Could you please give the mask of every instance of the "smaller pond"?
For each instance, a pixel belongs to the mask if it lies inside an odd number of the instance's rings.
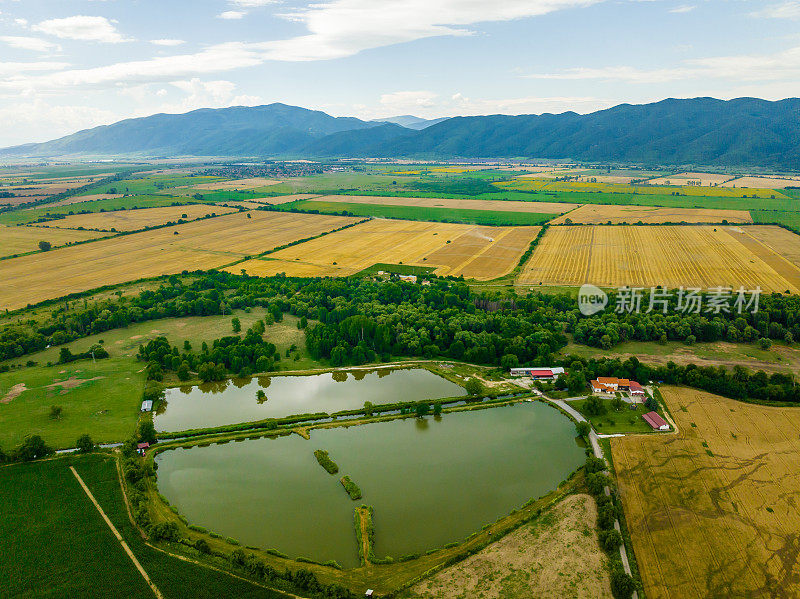
[[[345,371],[304,376],[267,376],[205,384],[198,386],[167,389],[164,404],[154,416],[154,423],[157,431],[168,432],[233,424],[307,413],[326,412],[361,408],[367,401],[378,404],[462,396],[466,394],[462,387],[425,369],[396,369]],[[259,390],[265,393],[266,399],[256,397]]]

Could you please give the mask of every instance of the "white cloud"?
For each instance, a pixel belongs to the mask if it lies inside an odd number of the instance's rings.
[[[131,40],[117,31],[113,21],[101,16],[93,16],[77,15],[65,18],[45,20],[31,27],[32,30],[55,36],[59,38],[86,41],[94,41],[108,43],[119,43]]]
[[[0,129],[0,146],[5,146],[36,141],[44,141],[72,133],[81,129],[114,122],[118,118],[111,111],[83,106],[65,105],[52,105],[40,99],[11,104],[0,107],[0,122],[13,122],[15,126]]]
[[[272,4],[278,3],[281,0],[229,0],[231,4],[239,7],[246,8],[254,8],[261,7]]]
[[[155,45],[172,47],[181,45],[185,43],[185,40],[175,39],[156,39],[154,40],[150,40],[150,43]]]
[[[751,13],[752,16],[763,18],[786,19],[800,19],[800,2],[794,1],[789,1],[781,4],[777,4],[765,7],[764,9]]]
[[[592,5],[602,0],[506,0],[496,3],[485,2],[478,0],[402,0],[334,0],[310,5],[305,8],[281,15],[285,18],[305,25],[310,33],[290,39],[261,43],[268,59],[290,61],[320,60],[347,57],[365,50],[437,36],[465,36],[473,33],[467,26],[482,22],[505,21],[542,15],[559,10]]]
[[[232,11],[225,11],[216,16],[217,18],[225,20],[235,20],[242,19],[246,14],[246,12],[240,11],[230,10]]]
[[[460,93],[456,93],[446,97],[431,91],[419,90],[417,91],[399,91],[381,95],[377,105],[320,106],[321,109],[340,115],[351,116],[355,115],[365,119],[376,119],[408,114],[426,118],[432,118],[444,116],[470,116],[492,114],[539,114],[545,112],[562,112],[566,110],[575,110],[579,112],[589,112],[613,105],[613,101],[594,97],[570,96],[539,97],[533,96],[500,99],[490,98],[472,98]]]
[[[61,51],[61,46],[40,38],[25,36],[0,36],[0,41],[1,41],[14,48],[40,52]]]
[[[31,72],[54,71],[63,69],[69,66],[69,63],[64,62],[46,61],[38,61],[36,62],[0,62],[0,77],[16,78],[21,76],[25,73]]]
[[[27,19],[21,18],[14,18],[14,23],[22,27],[26,27],[28,23]]]
[[[170,84],[180,92],[184,94],[182,98],[176,102],[162,104],[158,106],[158,112],[175,113],[181,113],[202,108],[220,108],[232,106],[250,106],[262,103],[260,97],[235,93],[237,86],[232,82],[224,80],[204,81],[198,78],[187,80],[172,81]],[[168,95],[168,91],[164,90],[162,97]],[[146,110],[144,114],[150,114]]]
[[[678,14],[683,13],[687,13],[692,11],[697,7],[693,5],[682,5],[673,8],[668,11],[671,13],[676,13]]]
[[[622,81],[630,83],[659,83],[700,78],[707,79],[729,79],[741,82],[750,81],[767,81],[785,79],[795,79],[800,76],[800,46],[772,54],[737,55],[683,60],[678,67],[655,69],[641,69],[629,66],[618,66],[594,68],[582,67],[569,69],[555,73],[540,73],[523,76],[527,78],[549,80],[593,80]]]

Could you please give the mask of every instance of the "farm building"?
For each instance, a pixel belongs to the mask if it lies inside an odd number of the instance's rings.
[[[137,446],[137,451],[140,455],[144,455],[146,450],[151,446],[148,442],[142,442],[144,443],[139,443]]]
[[[644,397],[645,393],[644,389],[638,382],[634,381],[630,381],[629,392],[632,397],[637,396]]]
[[[630,386],[630,381],[627,379],[622,379],[614,377],[598,377],[597,382],[608,387],[611,387],[614,391],[623,390],[628,390]]]
[[[152,411],[153,405],[153,404],[152,400],[144,400],[142,403],[141,408],[141,412],[148,412]]]
[[[598,380],[592,380],[590,384],[591,384],[592,392],[598,395],[612,395],[615,391],[615,387],[608,385],[603,383]]]
[[[561,367],[547,368],[523,367],[519,367],[515,368],[510,368],[510,376],[528,376],[535,380],[550,380],[554,379],[559,375],[564,373],[564,369]]]
[[[668,424],[659,414],[653,411],[643,414],[643,419],[655,430],[664,431],[668,431],[670,428]]]

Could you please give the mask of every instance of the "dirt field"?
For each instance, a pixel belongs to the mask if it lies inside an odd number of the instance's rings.
[[[0,256],[6,256],[38,250],[38,242],[47,240],[54,247],[104,236],[102,232],[62,230],[49,230],[35,227],[15,226],[0,226],[0,238],[2,242],[0,246]]]
[[[458,224],[373,219],[358,226],[270,254],[266,260],[251,260],[233,268],[232,272],[244,268],[249,274],[267,276],[282,272],[290,276],[346,276],[378,263],[385,263],[435,267],[437,274],[457,276],[461,274],[485,280],[506,274],[512,269],[538,232],[539,227],[486,227]]]
[[[305,200],[319,197],[319,194],[292,194],[280,196],[260,198],[255,200],[250,200],[275,205],[282,204],[300,200]]]
[[[171,206],[86,214],[78,214],[44,223],[40,226],[61,229],[76,229],[80,227],[105,231],[134,231],[171,222],[176,222],[180,219],[187,220],[195,220],[209,214],[221,215],[231,213],[236,209],[212,205],[193,204],[184,206]]]
[[[661,388],[678,428],[677,435],[633,436],[610,440],[615,468],[634,549],[648,599],[719,597],[787,598],[800,596],[797,558],[800,551],[800,517],[796,508],[800,500],[800,408],[773,408],[746,404],[691,389]]]
[[[259,177],[253,178],[238,179],[227,181],[221,181],[194,185],[191,189],[200,190],[242,190],[251,189],[273,185],[281,183],[283,181]]]
[[[772,178],[768,177],[750,177],[740,177],[725,183],[723,187],[740,187],[770,189],[781,189],[789,186],[794,187],[800,186],[800,177],[776,177]]]
[[[752,218],[749,211],[729,210],[665,208],[656,207],[611,205],[587,204],[580,207],[551,221],[551,224],[563,224],[568,220],[577,224],[603,224],[607,223],[618,224],[622,223],[633,224],[640,222],[651,224],[666,223],[720,223],[723,219],[730,223],[752,223]]]
[[[647,287],[661,285],[670,288],[689,286],[708,288],[719,286],[752,289],[759,285],[765,292],[778,291],[800,292],[800,271],[769,248],[733,227],[691,226],[560,226],[549,229],[518,279],[519,284],[581,285],[586,282],[605,287],[636,286]]]
[[[0,309],[13,309],[70,293],[151,276],[225,265],[248,255],[254,255],[295,240],[306,238],[343,226],[357,219],[343,217],[255,211],[247,214],[237,213],[206,220],[134,234],[12,259],[0,261],[0,275],[6,283],[0,290]]]
[[[433,207],[456,209],[466,209],[500,211],[541,213],[548,214],[561,214],[576,207],[576,204],[493,200],[471,200],[428,198],[391,197],[371,196],[353,196],[330,195],[314,198],[318,201],[386,205]]]
[[[497,599],[548,598],[559,599],[567,597],[597,598],[612,597],[606,564],[607,558],[599,547],[594,523],[597,516],[594,501],[587,495],[571,495],[547,511],[537,520],[520,528],[465,560],[441,571],[414,586],[409,593],[410,597],[422,599]]]
[[[0,186],[0,191],[13,193],[15,196],[11,198],[1,198],[0,203],[7,204],[16,205],[40,200],[44,198],[86,185],[90,182],[89,179],[97,179],[102,178],[106,174],[99,174],[88,177],[77,177],[46,179],[40,179],[26,183],[16,183],[12,185],[4,185]]]
[[[647,181],[653,185],[677,185],[682,186],[687,185],[691,182],[700,182],[701,186],[707,187],[720,185],[734,178],[732,175],[724,174],[719,174],[692,172],[685,172],[665,177],[660,177]]]

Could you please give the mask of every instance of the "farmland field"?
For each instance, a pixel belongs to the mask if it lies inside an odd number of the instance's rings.
[[[436,267],[436,275],[462,275],[482,279],[490,279],[509,273],[539,231],[538,227],[486,227],[458,224],[384,220],[372,220],[351,228],[270,254],[263,259],[249,260],[228,270],[238,273],[242,268],[252,275],[269,276],[283,271],[289,276],[346,276],[360,271],[378,262],[430,267]]]
[[[6,283],[0,293],[0,307],[13,309],[72,293],[151,276],[218,267],[296,240],[312,237],[356,221],[356,219],[330,216],[255,211],[229,215],[90,243],[2,261],[0,271]]]
[[[238,179],[223,181],[219,181],[207,183],[201,183],[192,187],[192,189],[199,190],[235,190],[242,189],[244,190],[270,186],[281,183],[283,181],[272,179],[268,179],[261,177],[256,178]]]
[[[664,176],[648,180],[648,184],[653,185],[665,185],[684,186],[691,182],[700,182],[701,186],[707,187],[720,185],[735,178],[734,175],[693,172],[683,172],[672,175]]]
[[[729,181],[724,184],[725,187],[733,187],[740,188],[744,187],[755,188],[760,188],[779,189],[787,187],[800,187],[800,177],[766,177],[747,176],[734,179]]]
[[[796,266],[800,267],[800,236],[783,228],[771,226],[752,226],[746,228],[746,232],[751,236],[763,244],[779,254]]]
[[[741,188],[686,186],[631,185],[610,183],[572,182],[553,181],[546,179],[517,179],[513,181],[494,183],[500,189],[531,191],[556,191],[597,192],[613,194],[618,193],[626,194],[633,193],[644,195],[670,195],[676,193],[684,196],[695,197],[730,198],[743,198],[741,197],[787,199],[786,195],[776,190],[755,188]]]
[[[753,289],[759,285],[763,291],[790,291],[796,294],[800,288],[800,270],[740,229],[708,226],[562,226],[550,228],[521,273],[517,283],[534,284],[579,285],[586,283],[609,287],[661,285],[670,288],[693,286],[708,288],[718,286]]]
[[[632,224],[640,222],[647,224],[672,223],[718,223],[724,220],[730,223],[749,223],[753,221],[749,211],[697,209],[610,205],[592,204],[586,204],[553,220],[550,224],[568,224],[567,220],[577,224],[619,224],[623,223]]]
[[[38,243],[42,241],[47,241],[54,247],[95,238],[103,235],[102,233],[87,231],[57,230],[44,230],[40,228],[21,226],[6,226],[0,225],[0,237],[3,241],[0,245],[0,256],[6,256],[39,250]]]
[[[193,204],[185,206],[173,206],[104,212],[96,212],[88,214],[77,214],[45,223],[39,226],[63,229],[74,229],[81,228],[108,231],[133,231],[177,221],[181,219],[186,220],[194,220],[209,215],[220,215],[235,212],[235,209],[219,206],[214,206],[199,204]]]
[[[491,200],[432,198],[425,198],[373,196],[327,195],[315,198],[315,202],[335,202],[382,205],[407,206],[430,208],[465,209],[473,210],[494,211],[529,212],[538,213],[561,214],[578,206],[563,203],[531,202]]]
[[[106,456],[91,455],[69,457],[29,464],[21,464],[0,468],[0,498],[3,508],[0,518],[0,535],[15,551],[0,551],[0,586],[6,599],[83,597],[97,599],[128,597],[132,599],[151,599],[154,595],[69,469],[73,465],[109,518],[113,522],[165,599],[239,597],[246,599],[275,599],[284,595],[216,571],[172,557],[147,545],[130,521],[123,501],[114,460]]]
[[[481,210],[461,208],[457,209],[453,208],[363,203],[350,203],[335,201],[322,201],[315,199],[283,205],[282,209],[289,210],[295,208],[307,211],[317,211],[321,213],[334,214],[344,212],[360,216],[369,216],[398,219],[440,222],[455,222],[485,225],[536,225],[541,224],[552,218],[553,214],[545,214],[529,211],[511,212],[513,211]],[[450,200],[466,203],[470,200]]]
[[[798,532],[800,524],[796,507],[800,497],[800,441],[796,432],[800,426],[800,411],[796,408],[777,408],[741,403],[696,390],[668,387],[661,390],[679,430],[675,436],[632,436],[611,440],[611,449],[623,504],[647,598],[652,599],[708,597],[796,597],[800,592],[800,580],[797,575]]]
[[[444,569],[414,586],[407,595],[416,599],[460,599],[466,597],[479,597],[490,599],[534,597],[539,598],[590,597],[598,599],[612,596],[608,579],[607,560],[598,543],[596,531],[590,525],[597,517],[597,510],[593,499],[587,495],[574,494],[567,497],[546,511],[537,519],[502,538],[464,561]]]

